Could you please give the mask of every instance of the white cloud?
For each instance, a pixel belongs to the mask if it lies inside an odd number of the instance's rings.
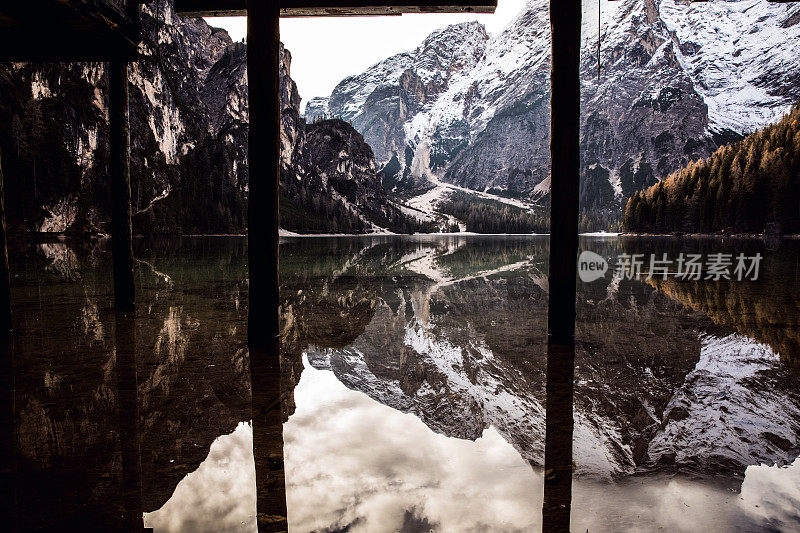
[[[412,516],[417,527],[424,524],[438,532],[509,532],[541,529],[542,469],[530,465],[490,426],[476,442],[435,434],[415,415],[399,412],[343,385],[331,371],[313,369],[304,360],[305,368],[294,392],[297,410],[284,426],[288,516],[291,531],[304,532],[351,526],[348,531],[377,533],[398,531]],[[776,527],[795,527],[798,519],[800,460],[790,468],[748,467],[741,494],[720,485],[671,476],[638,476],[612,483],[577,478],[573,484],[572,528],[576,531],[713,531],[756,530],[766,524]],[[200,530],[217,531],[254,531],[255,486],[251,427],[243,422],[233,434],[220,437],[212,445],[208,458],[178,485],[171,499],[160,510],[146,515],[146,524],[158,531]]]
[[[240,423],[233,433],[218,437],[212,444],[207,457],[194,472],[187,475],[177,486],[171,498],[158,510],[144,515],[145,526],[160,532],[174,532],[189,531],[196,532],[256,531],[256,498],[255,467],[252,450],[252,429],[249,423]]]
[[[373,64],[394,54],[416,48],[426,36],[436,29],[455,23],[472,20],[480,20],[492,34],[498,32],[525,6],[525,0],[499,0],[497,11],[493,15],[459,14],[409,14],[400,16],[285,18],[281,19],[281,39],[293,55],[292,77],[296,82],[304,103],[313,96],[328,96],[338,82],[347,76],[361,72]],[[206,19],[211,25],[226,28],[234,40],[241,40],[246,34],[246,19],[242,17],[222,17]]]

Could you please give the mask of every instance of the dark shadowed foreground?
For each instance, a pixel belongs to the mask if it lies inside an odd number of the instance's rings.
[[[60,242],[19,246],[10,251],[15,329],[4,387],[3,445],[13,449],[12,464],[2,471],[10,483],[13,524],[17,530],[65,528],[121,530],[140,519],[157,531],[254,531],[257,523],[282,522],[270,506],[283,500],[281,482],[257,483],[254,455],[276,476],[284,468],[289,531],[520,531],[540,527],[543,504],[546,388],[570,372],[546,361],[547,237],[430,237],[294,238],[281,243],[281,371],[251,373],[247,347],[247,252],[245,238],[196,238],[134,241],[136,281],[141,293],[135,315],[125,318],[113,313],[110,254],[102,242],[88,247]],[[580,244],[610,261],[610,271],[593,283],[578,282],[578,318],[574,376],[571,502],[552,500],[551,505],[571,504],[572,530],[617,531],[623,525],[637,530],[724,531],[800,528],[800,445],[800,395],[797,280],[800,247],[788,240],[772,252],[760,241],[641,240],[586,237]],[[612,271],[619,253],[677,253],[681,251],[763,253],[759,281],[630,280]],[[272,424],[251,426],[254,407]],[[280,390],[284,401],[263,406],[258,398],[275,398]]]

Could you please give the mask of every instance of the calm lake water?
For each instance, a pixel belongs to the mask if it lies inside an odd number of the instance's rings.
[[[548,283],[548,237],[413,236],[285,239],[281,244],[281,414],[289,531],[409,532],[530,531],[542,526]],[[16,333],[6,371],[5,404],[14,421],[3,428],[3,445],[13,446],[13,515],[17,529],[80,527],[117,529],[126,516],[141,516],[156,531],[256,531],[257,495],[270,489],[256,483],[254,449],[280,455],[281,443],[252,428],[251,400],[265,385],[251,380],[247,341],[247,239],[215,237],[135,241],[138,300],[135,316],[123,321],[112,310],[111,258],[106,242],[90,246],[61,243],[17,245],[11,252],[12,294]],[[581,246],[608,261],[608,272],[594,282],[579,281],[574,399],[572,531],[800,531],[800,242],[714,239],[611,237],[582,237]],[[758,279],[680,280],[673,275],[647,277],[649,254],[676,260],[681,253],[761,255]],[[646,268],[637,280],[614,268],[622,255],[644,254]],[[116,350],[119,338],[136,350]]]

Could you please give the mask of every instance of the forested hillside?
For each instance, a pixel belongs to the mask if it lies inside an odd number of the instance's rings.
[[[735,143],[719,149],[708,158],[696,161],[653,186],[632,196],[627,202],[624,214],[624,227],[626,231],[643,232],[712,232],[759,233],[763,232],[800,233],[800,105],[796,107],[776,124],[766,127]]]
[[[547,233],[549,226],[549,221],[546,210],[537,213],[518,207],[476,197],[460,191],[451,194],[450,198],[437,204],[440,212],[451,215],[464,222],[466,226],[466,231],[478,233]]]

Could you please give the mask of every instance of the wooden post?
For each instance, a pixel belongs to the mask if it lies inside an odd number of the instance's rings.
[[[109,63],[109,93],[110,174],[112,203],[111,225],[115,305],[117,309],[132,309],[135,302],[135,292],[133,270],[130,177],[130,142],[128,96],[128,67],[126,61],[114,60]]]
[[[550,0],[550,15],[552,41],[551,86],[551,215],[549,269],[549,292],[545,470],[543,509],[543,531],[569,531],[572,473],[572,439],[573,427],[572,406],[574,371],[574,345],[579,203],[579,171],[580,83],[579,73],[581,14],[581,0]]]
[[[4,189],[2,167],[2,162],[0,157],[0,502],[0,511],[6,518],[7,527],[12,531],[17,531],[14,508],[15,464],[13,367],[13,358],[10,288],[10,276],[7,249],[7,232],[4,205]]]
[[[277,0],[247,0],[247,54],[249,113],[248,163],[249,167],[248,234],[249,284],[248,341],[253,389],[252,409],[257,489],[258,523],[259,531],[287,531],[284,470],[282,448],[278,296],[278,200],[280,145],[279,60],[279,4]]]
[[[574,423],[573,416],[574,362],[574,344],[557,344],[550,340],[547,347],[546,391],[546,421],[543,513],[542,532],[570,532],[572,470],[572,444]]]
[[[121,531],[142,531],[144,526],[143,519],[141,484],[142,475],[141,468],[141,449],[139,429],[138,386],[136,347],[135,310],[117,309],[115,313],[115,339],[117,386],[118,434],[122,472],[122,502]]]
[[[10,335],[12,328],[11,299],[10,286],[10,272],[8,259],[7,242],[7,231],[5,215],[4,188],[2,166],[2,161],[0,157],[0,335],[6,337]]]
[[[579,63],[581,12],[581,0],[567,0],[556,2],[552,0],[550,11],[552,40],[551,101],[551,214],[549,265],[549,305],[548,332],[551,339],[558,343],[572,343],[574,339],[575,305],[577,264],[579,204],[579,156],[580,96]]]

